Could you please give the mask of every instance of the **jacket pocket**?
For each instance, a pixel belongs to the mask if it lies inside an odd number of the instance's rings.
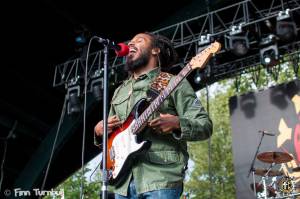
[[[116,113],[119,117],[121,120],[125,119],[126,115],[125,117],[127,106],[128,100],[130,96],[129,95],[124,93],[125,94],[121,93],[123,94],[119,94],[115,99],[113,99],[111,103]]]
[[[148,152],[147,154],[147,158],[149,161],[149,162],[157,164],[161,164],[165,165],[174,163],[179,162],[180,158],[179,154],[175,151],[162,151],[158,152]]]

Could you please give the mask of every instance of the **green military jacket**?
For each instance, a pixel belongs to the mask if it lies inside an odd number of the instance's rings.
[[[162,135],[157,133],[151,128],[145,128],[141,135],[144,140],[150,140],[152,144],[149,150],[143,155],[137,157],[134,161],[131,173],[128,176],[126,181],[121,186],[112,188],[115,193],[126,196],[130,180],[133,177],[136,189],[138,194],[154,190],[182,186],[183,180],[189,157],[187,151],[187,141],[194,141],[206,139],[212,134],[212,123],[188,81],[185,78],[180,84],[164,102],[157,113],[153,114],[150,119],[154,119],[159,113],[167,113],[179,116],[181,132],[174,132],[171,134],[166,134]],[[161,70],[157,68],[136,79],[132,77],[125,81],[115,91],[111,102],[111,106],[109,116],[117,115],[121,121],[125,120],[131,111],[136,102],[142,98],[146,98],[149,87]]]

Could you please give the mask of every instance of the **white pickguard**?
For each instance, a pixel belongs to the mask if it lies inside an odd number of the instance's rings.
[[[138,143],[136,141],[136,135],[130,132],[131,126],[134,125],[135,121],[134,119],[127,129],[120,133],[114,138],[111,149],[114,150],[114,161],[115,161],[114,165],[114,169],[112,173],[114,179],[117,176],[123,167],[125,162],[127,159],[129,155],[138,150],[144,145],[145,141]]]

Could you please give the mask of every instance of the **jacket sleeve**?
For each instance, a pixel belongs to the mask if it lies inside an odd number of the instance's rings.
[[[174,105],[179,117],[180,124],[181,130],[173,132],[173,137],[178,140],[195,141],[202,140],[206,139],[210,137],[212,133],[212,126],[213,128],[212,122],[200,101],[197,97],[193,89],[189,83],[185,78],[171,95]]]

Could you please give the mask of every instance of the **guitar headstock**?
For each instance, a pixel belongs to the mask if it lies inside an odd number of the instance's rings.
[[[221,48],[221,44],[219,42],[215,41],[215,42],[209,45],[209,46],[199,53],[194,57],[192,59],[189,63],[192,69],[201,68],[203,68],[208,60],[212,54],[217,53]]]

